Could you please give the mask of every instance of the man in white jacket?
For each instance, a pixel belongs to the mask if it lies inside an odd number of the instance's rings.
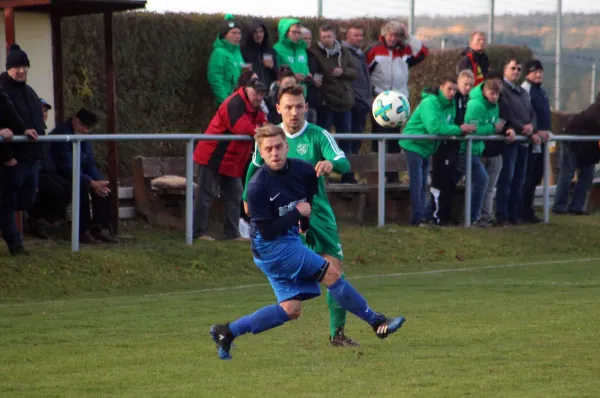
[[[379,40],[367,49],[367,61],[375,97],[386,90],[396,90],[409,98],[408,84],[409,78],[409,69],[423,61],[429,53],[428,49],[417,37],[409,35],[406,24],[393,20],[384,24],[381,29]],[[373,119],[372,127],[372,133],[398,133],[398,129],[392,129],[379,126]],[[387,153],[400,153],[400,148],[397,141],[393,140],[387,142]],[[386,173],[389,182],[395,182],[398,178],[397,173]],[[375,140],[372,146],[372,152],[378,153],[378,146]]]

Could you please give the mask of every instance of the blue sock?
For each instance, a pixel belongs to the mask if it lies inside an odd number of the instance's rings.
[[[250,315],[245,316],[229,324],[230,330],[234,338],[247,333],[257,334],[281,325],[290,320],[290,318],[280,305],[276,304],[262,308]]]
[[[341,307],[350,312],[371,325],[381,320],[381,316],[377,313],[370,309],[365,299],[344,279],[340,278],[333,284],[327,287],[330,294]]]

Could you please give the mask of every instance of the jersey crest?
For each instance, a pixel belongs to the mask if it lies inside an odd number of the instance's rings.
[[[309,145],[306,143],[299,143],[297,147],[297,153],[300,155],[305,155],[307,154],[309,149]]]

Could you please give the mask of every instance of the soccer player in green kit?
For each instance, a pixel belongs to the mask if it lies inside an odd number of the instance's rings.
[[[337,223],[326,193],[324,176],[328,175],[333,171],[340,174],[350,171],[350,165],[343,151],[340,150],[336,142],[330,133],[315,125],[308,123],[305,119],[307,105],[301,86],[293,86],[281,90],[278,99],[277,110],[282,116],[283,121],[280,126],[285,132],[289,146],[288,157],[304,160],[314,165],[318,180],[318,192],[314,197],[311,218],[311,227],[307,233],[306,240],[307,246],[323,257],[338,269],[342,270],[343,252],[338,232]],[[357,347],[359,343],[345,336],[344,330],[347,312],[327,293],[327,301],[330,313],[330,341],[333,346],[346,347]],[[265,162],[256,148],[246,178],[246,187],[256,170]],[[243,196],[245,212],[249,214],[247,202],[247,194],[245,190]]]

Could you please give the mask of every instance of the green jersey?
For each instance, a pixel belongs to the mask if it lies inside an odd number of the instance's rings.
[[[319,161],[326,160],[330,161],[333,165],[333,170],[337,173],[342,174],[347,173],[350,169],[350,165],[343,151],[339,149],[338,145],[331,134],[325,130],[315,125],[306,122],[301,130],[294,134],[285,131],[283,124],[279,126],[284,129],[289,147],[288,157],[306,161],[315,166]],[[321,176],[318,180],[318,193],[314,196],[313,201],[311,217],[311,223],[314,221],[324,226],[337,227],[335,216],[331,207],[326,193],[325,182],[325,177]],[[264,162],[256,146],[246,178],[246,187],[256,171]],[[244,189],[243,200],[247,202],[247,193]]]

